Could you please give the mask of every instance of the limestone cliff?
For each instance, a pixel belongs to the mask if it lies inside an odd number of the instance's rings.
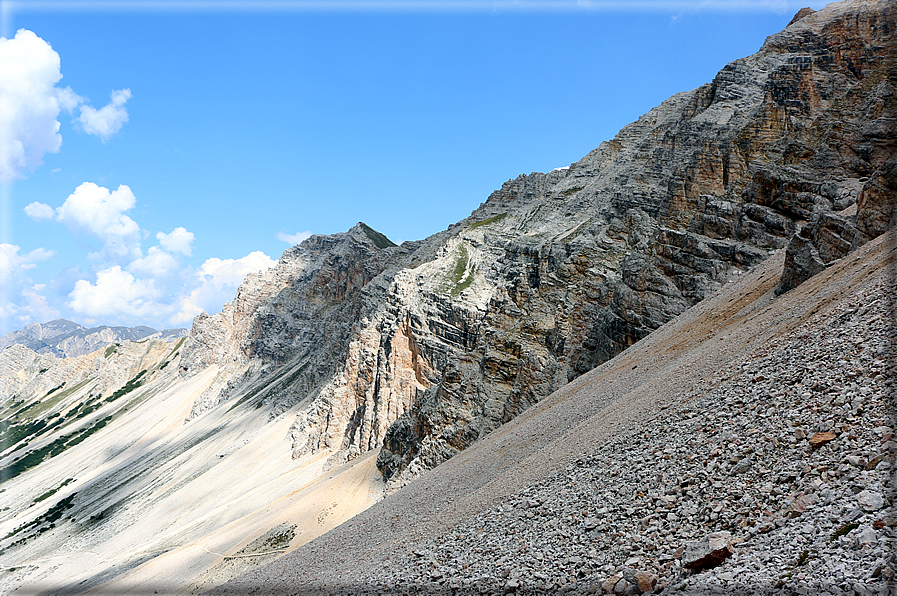
[[[848,249],[894,224],[893,161],[897,139],[895,117],[897,8],[893,2],[859,0],[833,4],[818,12],[802,11],[785,30],[768,38],[758,53],[725,66],[711,83],[669,99],[568,168],[522,176],[503,185],[467,219],[426,240],[397,247],[362,223],[343,235],[316,236],[285,252],[275,269],[248,278],[220,315],[197,317],[181,363],[181,374],[188,376],[208,366],[218,366],[218,382],[194,405],[194,416],[224,400],[236,404],[271,403],[275,416],[296,407],[291,436],[294,457],[328,449],[338,461],[383,446],[377,465],[394,483],[447,459],[570,380],[616,355],[794,238],[839,237]],[[859,200],[859,217],[835,216]],[[799,262],[816,263],[809,243]]]

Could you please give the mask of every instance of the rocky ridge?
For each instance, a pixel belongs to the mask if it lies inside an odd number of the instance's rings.
[[[290,434],[294,457],[329,451],[337,463],[383,445],[377,465],[395,487],[458,453],[564,385],[628,347],[787,244],[790,258],[781,287],[785,291],[891,225],[892,156],[897,145],[894,31],[897,11],[890,1],[839,2],[799,16],[785,30],[768,38],[758,54],[730,63],[706,86],[673,96],[569,168],[523,176],[506,183],[465,220],[428,239],[397,247],[362,223],[343,235],[317,236],[286,252],[274,270],[249,277],[220,315],[197,317],[180,370],[187,377],[210,365],[220,366],[216,383],[196,403],[192,417],[224,401],[270,404],[278,415],[301,403]],[[857,215],[837,214],[864,196]]]
[[[0,337],[0,352],[9,346],[18,345],[23,346],[41,354],[51,355],[60,358],[66,358],[88,354],[113,343],[120,343],[127,340],[134,341],[149,339],[161,339],[167,341],[174,341],[189,334],[186,329],[168,329],[160,331],[144,326],[133,327],[113,326],[101,326],[89,328],[64,319],[58,319],[42,324],[34,323]]]

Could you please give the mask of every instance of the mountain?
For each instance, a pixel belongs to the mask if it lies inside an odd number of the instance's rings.
[[[897,234],[893,229],[782,296],[776,294],[786,255],[781,251],[616,357],[575,380],[480,441],[320,538],[273,562],[235,579],[206,594],[639,594],[886,594],[893,590],[897,528],[897,445],[894,441],[895,350]]]
[[[895,209],[895,31],[897,10],[893,2],[854,0],[800,12],[785,30],[768,38],[758,53],[725,66],[710,84],[675,95],[568,168],[507,181],[466,219],[429,238],[399,246],[361,222],[346,233],[314,236],[285,252],[273,269],[248,276],[219,314],[198,316],[183,343],[133,342],[48,365],[43,356],[18,345],[0,367],[18,388],[2,405],[4,415],[0,522],[6,586],[57,593],[202,592],[249,571],[225,587],[230,593],[408,589],[520,591],[590,589],[619,575],[610,590],[633,594],[636,572],[703,590],[738,566],[695,578],[682,572],[685,542],[713,538],[726,553],[743,543],[757,544],[750,580],[760,587],[814,590],[800,566],[849,586],[886,581],[894,567],[877,559],[892,535],[890,371]],[[792,556],[791,577],[766,580]],[[520,534],[527,523],[543,524],[543,538]],[[468,568],[452,566],[445,552],[467,560]],[[782,551],[785,544],[806,545],[807,554]],[[870,566],[867,576],[853,578],[856,565]],[[588,505],[589,490],[608,505]],[[756,489],[770,483],[777,500]]]
[[[575,378],[611,358],[791,242],[782,290],[793,286],[887,227],[893,221],[894,151],[897,140],[890,3],[839,4],[804,16],[768,39],[758,53],[725,66],[711,83],[669,99],[568,168],[521,176],[504,184],[466,219],[425,240],[396,247],[361,223],[346,234],[314,237],[285,253],[275,268],[247,280],[220,315],[196,320],[181,366],[186,377],[211,365],[220,371],[193,414],[245,395],[282,413],[302,402],[291,430],[293,456],[326,451],[338,463],[383,445],[377,466],[394,486],[446,460]],[[863,196],[858,217],[837,215]]]
[[[120,326],[101,326],[89,328],[64,319],[58,319],[43,324],[33,323],[20,330],[13,331],[0,338],[0,351],[12,345],[20,345],[42,354],[48,354],[61,358],[65,358],[87,354],[113,343],[117,343],[127,340],[135,341],[147,338],[157,338],[171,341],[187,335],[188,331],[184,329],[168,329],[161,332],[149,327],[141,326],[132,328]]]

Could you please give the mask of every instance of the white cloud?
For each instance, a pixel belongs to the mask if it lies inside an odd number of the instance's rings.
[[[171,322],[178,324],[185,324],[202,311],[218,312],[226,301],[233,299],[237,288],[247,274],[266,270],[274,266],[276,262],[260,251],[255,251],[240,259],[224,259],[212,258],[205,261],[196,275],[197,286],[187,295],[181,298],[178,313],[172,317]]]
[[[191,256],[192,250],[191,245],[195,237],[193,233],[189,232],[184,227],[178,227],[168,234],[161,232],[156,233],[156,237],[159,241],[161,246],[166,250],[173,253],[179,253],[187,256]]]
[[[77,281],[65,304],[78,314],[105,320],[126,318],[131,320],[142,321],[160,319],[170,311],[171,307],[155,301],[160,294],[152,280],[137,279],[117,265],[97,273],[96,285],[86,280]]]
[[[29,172],[41,165],[44,154],[59,152],[62,142],[57,118],[61,110],[71,111],[81,100],[70,88],[60,89],[55,86],[61,77],[59,56],[48,43],[30,31],[21,28],[12,39],[0,38],[0,146],[0,183],[6,183],[22,178]]]
[[[56,252],[42,248],[38,248],[23,254],[19,254],[20,246],[4,243],[0,245],[0,283],[9,284],[11,279],[17,274],[35,267],[38,262],[47,260],[53,256]]]
[[[175,273],[179,270],[180,266],[178,259],[171,254],[157,247],[151,247],[148,251],[147,256],[132,261],[128,266],[128,270],[153,278],[160,278],[169,276]]]
[[[308,238],[313,234],[309,231],[303,231],[292,235],[280,232],[276,235],[277,239],[291,245],[297,245]]]
[[[128,88],[111,92],[111,102],[98,110],[89,106],[82,106],[79,121],[84,131],[89,134],[98,136],[105,142],[111,136],[120,130],[124,123],[128,121],[128,115],[125,104],[132,95]]]
[[[24,210],[25,214],[35,221],[39,221],[45,219],[52,219],[54,215],[54,209],[50,206],[46,204],[38,202],[32,202],[25,207]]]
[[[128,186],[122,185],[112,192],[93,183],[85,182],[79,186],[56,211],[57,219],[75,232],[92,234],[104,243],[101,251],[89,254],[90,258],[134,259],[142,256],[140,245],[140,229],[136,222],[123,213],[135,206],[136,199]]]

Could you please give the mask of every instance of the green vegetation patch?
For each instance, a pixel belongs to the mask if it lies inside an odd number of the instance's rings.
[[[586,187],[580,186],[575,186],[577,187],[572,187],[566,190],[559,193],[561,196],[568,197],[584,189]]]
[[[460,295],[462,291],[469,287],[473,283],[474,277],[474,272],[470,265],[470,258],[466,246],[462,243],[460,247],[458,258],[452,271],[441,286],[440,291],[444,292],[456,297]]]
[[[294,538],[296,526],[285,523],[271,529],[236,553],[233,557],[242,557],[254,555],[262,555],[281,550],[286,549]]]
[[[0,444],[8,447],[12,447],[23,441],[27,441],[19,447],[24,447],[30,440],[41,434],[45,434],[63,424],[64,419],[58,412],[47,418],[19,424],[12,424],[8,421],[3,421],[0,425]]]
[[[69,388],[61,392],[54,395],[49,399],[44,399],[33,403],[26,408],[17,413],[17,415],[21,414],[21,417],[25,418],[34,419],[61,402],[65,398],[70,396],[83,387],[92,380],[88,378]],[[48,396],[59,388],[58,387],[46,395]]]
[[[367,237],[371,240],[378,249],[381,249],[398,246],[390,240],[384,235],[371,228],[362,222],[358,222]]]
[[[139,372],[135,377],[131,379],[122,387],[116,391],[109,397],[105,399],[105,402],[110,403],[114,401],[141,386],[143,382],[141,378],[146,374],[147,370],[145,369]]]
[[[165,358],[158,370],[164,369],[173,359],[177,354],[177,350],[182,346],[186,339],[186,337],[181,337]]]
[[[38,503],[48,498],[69,484],[74,481],[74,478],[70,478],[65,481],[59,486],[46,492],[34,499],[33,503]]]
[[[54,388],[48,391],[41,399],[45,398],[53,393],[58,390],[63,388],[65,386],[65,382],[64,380],[61,384]]]
[[[853,530],[859,528],[858,524],[854,523],[848,523],[843,525],[837,530],[833,534],[830,540],[833,541],[837,540],[838,538],[847,534]]]
[[[61,437],[44,446],[29,452],[18,458],[10,464],[0,469],[0,484],[17,476],[47,460],[61,453],[67,449],[83,441],[91,435],[105,426],[113,417],[107,416],[90,426]]]
[[[77,493],[72,493],[71,495],[61,500],[54,505],[47,511],[33,520],[20,526],[5,536],[3,540],[13,537],[21,532],[24,532],[30,529],[37,529],[38,534],[55,527],[55,522],[62,518],[65,511],[74,506],[73,502]],[[23,543],[34,536],[34,534],[20,539],[9,546],[15,546]]]
[[[104,353],[104,358],[108,358],[116,352],[120,344],[112,344],[108,346],[107,347]]]
[[[469,229],[473,230],[482,226],[493,224],[498,222],[502,220],[506,217],[507,213],[503,213],[474,223],[469,226]]]

